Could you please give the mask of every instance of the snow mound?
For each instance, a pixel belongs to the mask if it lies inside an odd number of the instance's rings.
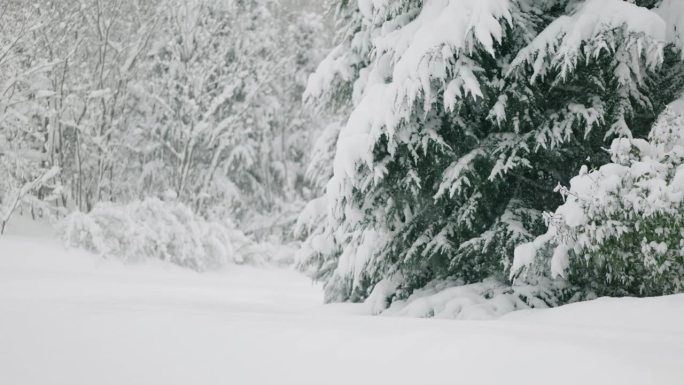
[[[452,280],[434,281],[423,288],[415,291],[406,299],[394,299],[388,309],[389,296],[396,293],[400,280],[397,276],[396,279],[387,279],[378,283],[371,294],[363,304],[367,313],[388,316],[466,320],[484,320],[495,319],[516,310],[536,308],[546,308],[556,303],[552,295],[532,286],[518,286],[512,287],[494,279],[489,279],[479,283],[464,285],[462,281]]]
[[[533,320],[538,323],[590,328],[602,327],[607,329],[614,328],[632,330],[646,330],[652,328],[663,333],[681,333],[682,327],[681,321],[684,317],[684,294],[677,295],[647,298],[636,298],[628,297],[618,298],[604,297],[588,301],[575,303],[541,311],[529,311],[525,310],[508,314],[500,319],[506,321],[527,322]]]

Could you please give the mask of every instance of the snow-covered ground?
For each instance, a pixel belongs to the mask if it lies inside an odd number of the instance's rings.
[[[54,240],[33,236],[0,236],[0,385],[209,384],[314,384],[318,385],[355,384],[684,384],[684,296],[643,299],[604,299],[550,310],[520,311],[495,321],[452,321],[354,315],[362,308],[351,305],[322,306],[321,289],[293,271],[236,267],[215,273],[202,274],[159,263],[131,266],[103,260],[85,253],[65,250]]]

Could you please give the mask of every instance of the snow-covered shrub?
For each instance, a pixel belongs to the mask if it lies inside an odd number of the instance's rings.
[[[142,201],[137,201],[127,204],[100,203],[89,213],[75,212],[66,217],[59,225],[61,236],[69,247],[80,247],[104,256],[119,258],[129,262],[141,261],[146,258],[155,258],[200,271],[217,268],[230,263],[242,263],[258,259],[259,253],[255,252],[253,243],[241,232],[235,229],[229,224],[206,220],[197,216],[183,203],[164,201],[154,198],[149,198]]]
[[[614,140],[610,149],[613,162],[590,172],[584,167],[578,176],[572,179],[569,189],[562,189],[568,200],[549,217],[549,231],[532,242],[519,246],[516,250],[512,273],[517,276],[519,281],[541,275],[564,278],[581,290],[603,295],[620,296],[624,295],[647,296],[681,292],[684,288],[684,118],[668,108],[661,116],[651,131],[648,140],[623,138]]]

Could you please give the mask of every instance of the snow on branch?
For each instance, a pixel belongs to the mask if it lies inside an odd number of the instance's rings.
[[[527,47],[520,51],[511,65],[509,75],[526,63],[533,67],[531,82],[546,75],[551,70],[559,70],[560,79],[565,79],[574,69],[582,59],[597,58],[603,51],[614,52],[619,42],[613,37],[617,31],[623,31],[634,38],[628,42],[631,48],[628,53],[631,59],[625,61],[635,73],[641,71],[631,66],[639,66],[641,62],[638,58],[645,56],[648,69],[653,69],[662,62],[662,48],[667,36],[667,26],[664,20],[653,11],[622,0],[587,0],[572,14],[559,17],[535,38]],[[643,44],[643,41],[660,42],[662,44]]]

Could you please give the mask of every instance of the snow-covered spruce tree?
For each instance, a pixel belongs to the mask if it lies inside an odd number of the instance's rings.
[[[427,0],[379,1],[339,1],[339,15],[344,24],[341,43],[328,55],[310,81],[310,93],[332,103],[352,102],[353,109],[338,138],[333,177],[327,186],[328,213],[322,233],[328,234],[329,252],[313,262],[325,269],[327,300],[361,300],[383,278],[402,277],[395,294],[402,296],[436,278],[449,277],[472,283],[492,276],[505,279],[515,245],[531,240],[545,230],[541,212],[557,207],[562,201],[552,190],[557,183],[567,182],[581,164],[600,165],[609,160],[601,149],[613,137],[643,136],[672,93],[659,90],[679,64],[673,47],[665,44],[669,25],[652,9],[654,2],[611,0]]]
[[[517,281],[535,281],[541,276],[564,279],[583,295],[646,296],[671,294],[684,291],[684,168],[684,116],[684,102],[679,101],[674,107],[680,109],[679,113],[667,108],[653,128],[647,140],[622,138],[614,140],[610,148],[612,162],[590,172],[585,166],[571,181],[569,189],[562,189],[568,200],[549,217],[549,231],[532,242],[517,247],[512,272]]]

